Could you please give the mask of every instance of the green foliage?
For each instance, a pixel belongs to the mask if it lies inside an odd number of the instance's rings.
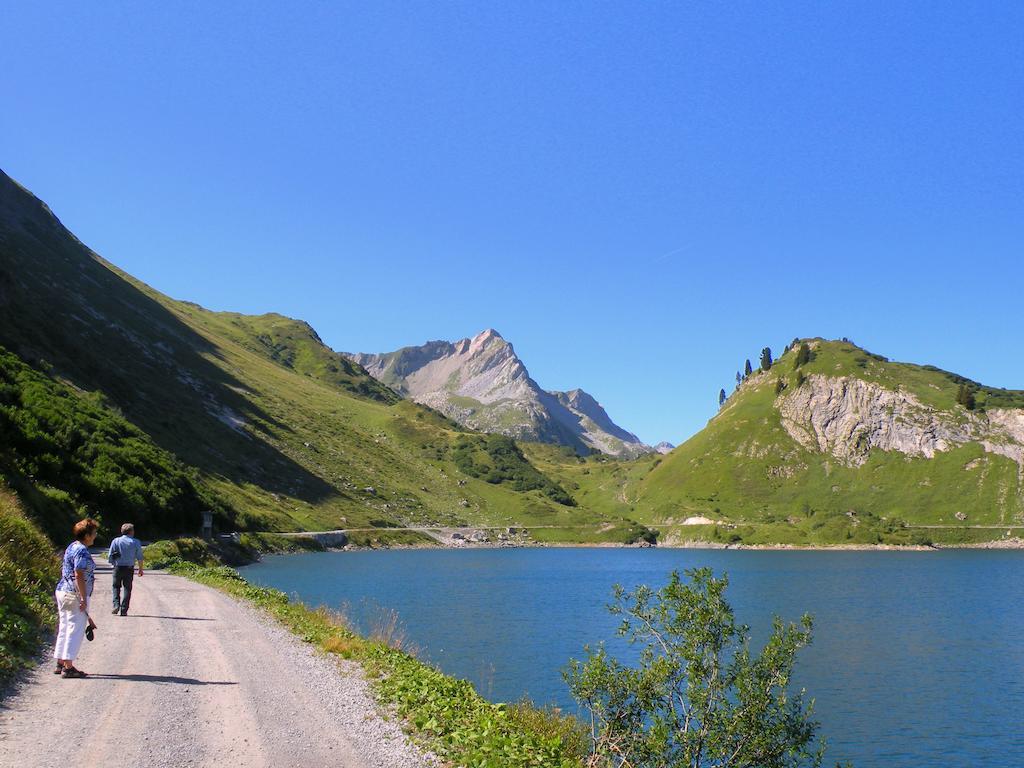
[[[302,536],[286,536],[270,533],[262,533],[244,532],[239,535],[239,544],[243,549],[266,554],[279,554],[324,551],[325,547],[312,537]]]
[[[806,376],[802,370],[798,370],[796,376],[796,387],[800,388],[806,380]]]
[[[220,561],[207,542],[198,538],[181,538],[177,539],[157,541],[145,547],[143,554],[146,567],[154,569],[165,569],[181,563],[190,563],[207,566],[217,565]]]
[[[976,400],[973,388],[965,383],[960,383],[957,393],[956,402],[968,410],[974,410],[976,405]]]
[[[667,768],[678,766],[785,768],[820,765],[825,745],[815,742],[816,725],[802,695],[788,690],[797,651],[811,642],[811,618],[805,615],[799,624],[785,625],[776,617],[771,634],[759,656],[750,653],[748,627],[736,623],[732,609],[724,598],[728,578],[715,578],[709,568],[687,571],[688,583],[673,571],[666,586],[656,591],[642,585],[630,594],[617,586],[610,611],[623,619],[618,633],[642,648],[637,668],[626,667],[609,655],[603,646],[589,653],[586,662],[572,661],[564,674],[574,696],[591,717],[594,753],[614,765],[628,765],[634,768]]]
[[[720,390],[718,399],[720,408],[724,404],[727,398],[724,388]]]
[[[760,371],[766,372],[771,369],[773,362],[771,350],[768,346],[762,349],[760,360]]]
[[[0,683],[16,671],[31,664],[44,629],[52,627],[55,614],[53,603],[53,589],[59,577],[59,564],[52,545],[41,531],[24,515],[16,498],[7,490],[0,488]]]
[[[145,434],[121,417],[99,395],[83,395],[26,364],[0,346],[0,470],[17,486],[33,486],[35,493],[24,493],[25,500],[56,541],[64,539],[73,520],[88,513],[106,522],[108,527],[130,520],[145,532],[197,529],[201,510],[223,507],[173,455],[155,445]]]
[[[558,503],[567,506],[575,506],[575,501],[562,487],[537,470],[526,458],[513,439],[502,435],[467,435],[459,437],[455,444],[452,455],[457,468],[468,476],[482,479],[491,484],[508,484],[515,490],[521,492],[537,490]]]
[[[537,733],[536,720],[547,720],[538,712],[529,717],[524,716],[522,704],[516,705],[515,714],[510,716],[508,706],[491,703],[479,696],[468,681],[454,679],[406,654],[377,645],[366,655],[370,670],[379,676],[376,685],[379,697],[396,708],[398,714],[407,719],[435,753],[457,765],[482,768],[579,766],[579,739],[563,722],[557,722],[553,728],[547,721]],[[567,740],[570,745],[569,751],[564,747]]]
[[[802,342],[794,359],[794,369],[798,368],[808,363],[812,360],[812,352],[808,342]]]
[[[751,360],[747,359],[744,366],[744,377],[749,377],[752,373],[752,369]]]

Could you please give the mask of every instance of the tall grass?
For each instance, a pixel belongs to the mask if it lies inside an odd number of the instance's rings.
[[[12,493],[0,486],[0,680],[7,678],[30,663],[38,649],[42,632],[53,625],[55,616],[52,592],[59,575],[59,566],[52,544],[24,514],[19,503]]]

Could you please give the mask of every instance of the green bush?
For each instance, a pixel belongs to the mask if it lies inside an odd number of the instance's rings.
[[[748,627],[737,623],[724,595],[729,580],[715,577],[708,568],[687,571],[686,582],[674,571],[665,587],[655,591],[643,585],[631,593],[616,586],[610,613],[622,619],[618,634],[640,648],[637,667],[625,666],[609,655],[603,646],[589,652],[586,662],[571,661],[564,674],[571,691],[589,715],[594,759],[635,768],[670,768],[674,766],[711,766],[739,768],[793,768],[819,766],[825,746],[816,740],[817,725],[802,692],[793,693],[789,689],[796,653],[811,641],[811,618],[805,615],[799,624],[784,625],[778,618],[760,655],[751,653]]]
[[[453,459],[458,469],[468,476],[483,479],[490,484],[507,484],[517,491],[522,492],[537,490],[558,503],[567,506],[576,506],[575,500],[563,487],[549,478],[534,467],[511,438],[501,435],[466,435],[459,438],[453,449]]]
[[[30,663],[38,647],[42,630],[53,626],[55,615],[53,590],[59,577],[59,564],[52,545],[38,528],[24,516],[18,502],[10,492],[0,488],[0,680],[8,677],[17,670]]]
[[[204,566],[216,566],[220,561],[205,540],[197,538],[181,538],[179,539],[157,541],[145,547],[143,554],[146,567],[156,569],[164,569],[180,563],[191,563]]]
[[[99,394],[83,394],[26,364],[0,346],[0,472],[6,476],[55,541],[64,539],[73,520],[89,514],[112,526],[128,519],[147,532],[174,532],[198,527],[201,510],[223,511],[223,505],[200,485],[196,474],[118,414]],[[101,531],[101,536],[113,533],[113,529]]]

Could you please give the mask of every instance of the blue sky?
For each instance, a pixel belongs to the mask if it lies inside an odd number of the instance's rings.
[[[1024,131],[1024,3],[386,3],[167,3],[147,7],[109,4],[4,4],[0,17],[0,167],[40,196],[85,243],[116,264],[167,294],[222,310],[283,313],[310,321],[329,345],[345,351],[382,351],[437,338],[456,339],[492,326],[512,341],[536,380],[547,389],[586,388],[624,425],[648,442],[681,441],[704,425],[745,359],[798,336],[846,337],[891,358],[939,365],[996,386],[1024,388]]]

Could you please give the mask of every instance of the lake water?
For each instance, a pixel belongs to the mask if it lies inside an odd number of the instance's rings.
[[[731,578],[727,596],[739,619],[763,639],[774,613],[794,621],[805,611],[815,616],[815,642],[798,656],[797,679],[816,700],[815,714],[829,743],[828,760],[853,760],[856,766],[914,767],[931,766],[1024,766],[1024,551],[840,552],[564,548],[558,549],[417,550],[322,553],[270,557],[242,571],[249,580],[280,589],[312,605],[347,606],[349,615],[365,629],[382,608],[398,611],[410,640],[422,650],[420,655],[454,675],[472,680],[482,694],[495,701],[512,701],[526,694],[536,702],[575,707],[559,672],[570,657],[582,658],[584,644],[613,639],[616,623],[605,609],[614,583],[663,585],[669,571],[707,565]],[[630,651],[612,642],[615,652],[625,659]]]

